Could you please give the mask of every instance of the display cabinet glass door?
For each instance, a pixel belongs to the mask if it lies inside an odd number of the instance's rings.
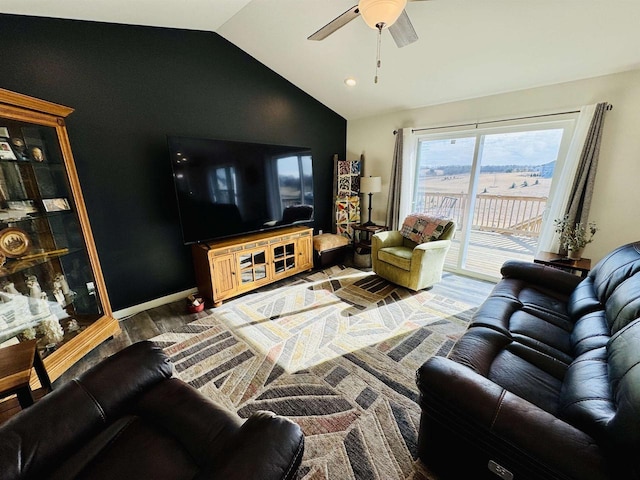
[[[273,247],[273,256],[274,272],[276,276],[283,274],[296,267],[296,241],[293,240],[282,245]]]
[[[37,338],[40,353],[44,358],[104,315],[78,214],[78,209],[72,193],[56,128],[0,118],[0,343],[18,335],[20,339]]]
[[[240,287],[262,281],[267,279],[267,265],[266,250],[264,249],[241,252],[238,257],[239,261],[240,279]]]

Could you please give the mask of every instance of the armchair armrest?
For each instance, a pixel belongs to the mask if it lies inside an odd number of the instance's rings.
[[[451,240],[435,240],[419,244],[414,248],[414,254],[419,254],[423,252],[442,250],[448,250],[451,244]]]
[[[402,245],[403,243],[403,238],[399,231],[385,231],[376,233],[372,237],[372,249],[378,249]]]
[[[417,245],[413,250],[413,257],[411,269],[417,272],[421,270],[426,269],[434,271],[439,270],[441,271],[444,264],[445,258],[451,244],[451,240],[436,240]]]
[[[608,478],[606,462],[594,439],[580,430],[563,421],[463,365],[443,357],[432,357],[418,369],[417,383],[421,393],[420,403],[424,412],[444,415],[466,431],[473,432],[478,442],[488,439],[489,443],[500,449],[500,453],[512,458],[522,457],[524,451],[528,458],[543,465],[554,465],[569,478]]]

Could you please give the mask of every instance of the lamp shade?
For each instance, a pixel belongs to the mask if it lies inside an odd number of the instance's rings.
[[[360,182],[360,192],[365,194],[370,193],[376,193],[381,191],[381,177],[376,177],[371,176],[367,177],[361,177]]]
[[[406,6],[407,0],[360,0],[358,4],[358,8],[366,24],[373,29],[377,29],[380,23],[384,29],[392,25],[398,18]]]

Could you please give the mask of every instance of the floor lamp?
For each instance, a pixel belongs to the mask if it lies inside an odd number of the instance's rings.
[[[372,201],[372,197],[373,193],[377,193],[381,191],[381,177],[376,177],[371,176],[367,177],[361,177],[360,182],[360,192],[369,195],[368,216],[368,221],[361,226],[371,226],[375,225],[371,220]]]

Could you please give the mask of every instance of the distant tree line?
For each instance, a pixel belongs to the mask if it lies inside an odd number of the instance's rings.
[[[424,169],[423,171],[427,176],[444,175],[448,176],[469,174],[471,170],[471,165],[452,165],[450,166],[438,166]],[[540,166],[505,165],[487,165],[485,166],[481,166],[481,173],[505,173],[540,171]]]

